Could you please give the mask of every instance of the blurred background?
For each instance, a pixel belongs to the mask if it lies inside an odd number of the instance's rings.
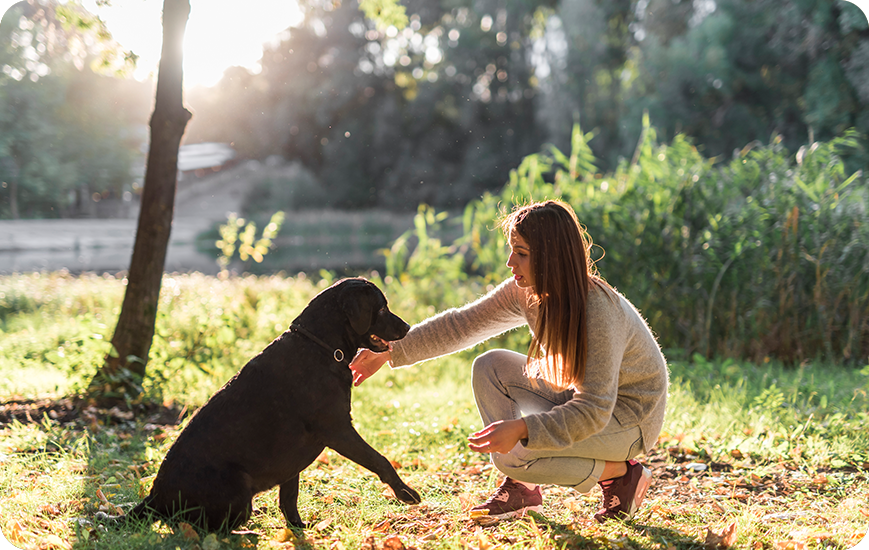
[[[486,192],[498,193],[525,158],[550,146],[569,152],[574,125],[589,133],[596,171],[603,174],[633,160],[643,131],[644,112],[662,143],[683,133],[706,159],[729,160],[751,144],[779,142],[788,152],[856,130],[861,145],[869,128],[869,26],[861,9],[845,0],[493,0],[405,1],[407,27],[379,26],[365,18],[357,2],[260,0],[238,3],[193,0],[185,41],[185,102],[194,115],[187,127],[179,160],[179,186],[167,270],[216,272],[218,228],[231,212],[264,225],[276,210],[288,213],[268,270],[377,269],[386,261],[378,252],[411,227],[420,203],[455,213]],[[0,272],[66,269],[74,272],[127,269],[138,211],[162,31],[159,0],[65,2],[30,0],[1,4],[0,49]],[[853,146],[841,156],[849,174],[867,165],[866,150]]]

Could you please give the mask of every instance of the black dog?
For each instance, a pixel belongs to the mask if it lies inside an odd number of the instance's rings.
[[[378,475],[403,503],[420,503],[420,495],[402,481],[388,460],[364,441],[352,425],[350,415],[352,375],[348,365],[360,346],[385,352],[389,341],[403,339],[410,326],[389,310],[383,293],[373,284],[363,279],[345,279],[318,293],[287,330],[247,364],[197,412],[169,450],[159,470],[149,495],[124,518],[143,518],[153,514],[165,518],[185,521],[211,531],[236,529],[250,519],[254,495],[280,485],[280,508],[290,526],[305,527],[297,508],[300,474],[327,446]]]

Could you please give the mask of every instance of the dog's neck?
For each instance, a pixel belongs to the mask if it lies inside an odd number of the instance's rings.
[[[324,315],[322,310],[315,314],[312,312],[306,316],[308,307],[299,316],[294,319],[290,326],[290,330],[295,332],[322,348],[324,352],[330,354],[336,362],[346,365],[352,360],[358,348],[355,341],[350,336],[347,327],[340,323],[328,322],[330,315]],[[343,317],[343,311],[339,314]]]
[[[333,358],[336,362],[349,365],[350,359],[349,354],[345,353],[341,347],[336,347],[334,348],[325,342],[316,335],[299,324],[294,323],[290,325],[290,330],[300,334],[319,345],[325,350],[332,353]]]

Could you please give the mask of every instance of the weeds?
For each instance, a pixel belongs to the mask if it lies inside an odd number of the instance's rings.
[[[869,360],[869,190],[861,173],[847,174],[840,156],[858,144],[853,132],[826,143],[814,143],[792,156],[775,136],[769,145],[751,144],[727,161],[704,158],[685,136],[678,136],[669,144],[660,144],[647,120],[634,157],[609,174],[598,173],[588,143],[594,136],[575,127],[569,156],[553,148],[525,158],[500,193],[487,195],[468,205],[461,219],[465,234],[450,245],[438,248],[463,261],[466,272],[489,283],[505,279],[506,244],[494,227],[500,214],[514,205],[556,197],[571,204],[597,244],[591,251],[600,273],[645,313],[663,345],[710,357],[739,357],[761,362],[771,358],[793,364],[820,359],[863,367]],[[434,216],[417,216],[417,225]],[[435,215],[441,225],[451,223]]]

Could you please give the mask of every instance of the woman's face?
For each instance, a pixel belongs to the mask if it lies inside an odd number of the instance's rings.
[[[509,243],[511,251],[506,265],[510,268],[517,285],[522,288],[534,287],[534,278],[531,265],[531,251],[526,241],[514,231],[510,233]]]

